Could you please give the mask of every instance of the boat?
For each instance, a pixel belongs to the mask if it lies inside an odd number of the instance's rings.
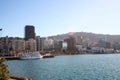
[[[38,52],[34,52],[30,53],[24,53],[20,54],[20,59],[38,59],[42,58],[41,54]]]
[[[53,58],[55,56],[52,54],[48,53],[44,55],[43,54],[42,58]]]

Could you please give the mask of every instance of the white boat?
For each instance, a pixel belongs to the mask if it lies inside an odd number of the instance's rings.
[[[55,56],[53,54],[49,53],[46,54],[41,57],[44,58],[53,58]]]
[[[20,54],[20,59],[38,59],[42,58],[41,54],[38,52],[34,52],[30,53],[24,53]]]

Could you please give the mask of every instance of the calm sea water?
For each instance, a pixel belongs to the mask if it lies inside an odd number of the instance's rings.
[[[13,60],[5,62],[8,64],[8,65],[11,72],[10,74],[12,75],[26,77],[32,78],[34,80],[120,80],[120,54],[98,54],[96,55],[75,55],[61,56],[57,56],[54,58],[50,58],[34,60]]]

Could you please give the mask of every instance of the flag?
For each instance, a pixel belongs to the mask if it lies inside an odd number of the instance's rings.
[[[1,29],[0,29],[1,32],[3,30]]]

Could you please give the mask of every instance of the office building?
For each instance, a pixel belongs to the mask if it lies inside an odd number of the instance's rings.
[[[41,40],[40,36],[38,36],[36,37],[36,41],[37,45],[36,43],[37,47],[37,51],[40,51],[41,49]]]
[[[67,43],[67,49],[71,51],[71,50],[75,50],[76,49],[75,44],[75,38],[74,38],[70,36],[69,38],[65,39],[65,40]]]
[[[35,39],[35,27],[31,25],[26,25],[25,28],[25,40],[32,39],[30,38]]]

